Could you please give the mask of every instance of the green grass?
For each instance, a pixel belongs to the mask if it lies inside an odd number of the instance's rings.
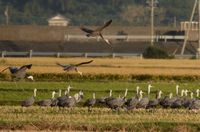
[[[86,81],[78,82],[25,82],[22,81],[18,82],[0,82],[0,104],[3,105],[19,105],[20,101],[21,101],[30,96],[32,96],[34,87],[38,89],[37,96],[37,101],[42,100],[40,99],[50,98],[51,96],[51,92],[54,91],[58,92],[60,88],[61,89],[62,89],[64,95],[64,92],[69,84],[73,87],[71,90],[70,94],[72,95],[76,93],[81,89],[84,93],[84,101],[88,98],[92,97],[92,93],[94,92],[96,93],[96,97],[108,96],[109,94],[109,90],[112,89],[113,91],[113,96],[118,97],[119,95],[123,96],[124,94],[125,89],[128,88],[128,98],[134,96],[135,96],[136,90],[136,86],[140,86],[141,89],[147,93],[147,88],[148,82],[121,82],[117,81],[103,82],[98,82],[94,81],[90,82]],[[178,83],[180,86],[180,90],[183,89],[187,89],[191,91],[195,92],[195,90],[199,88],[199,83],[197,82],[186,83],[164,82],[156,83],[158,82],[150,83],[154,86],[151,90],[151,98],[154,98],[157,90],[162,90],[164,94],[163,95],[163,96],[167,95],[171,92],[175,93],[175,87]]]

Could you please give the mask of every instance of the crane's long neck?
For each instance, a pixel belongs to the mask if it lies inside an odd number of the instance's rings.
[[[148,88],[148,95],[149,95],[151,91],[151,87],[152,87],[149,83]]]
[[[185,93],[184,91],[186,98],[188,95],[188,90],[186,88]]]
[[[66,90],[64,94],[67,95],[68,95],[68,91]]]
[[[36,97],[37,89],[34,89],[34,97]]]
[[[193,92],[190,93],[191,99],[193,99]]]
[[[112,90],[110,90],[110,93],[109,95],[111,98],[112,94]]]
[[[59,97],[63,96],[62,95],[62,90],[60,88],[59,93]]]
[[[199,97],[200,92],[198,88],[196,92],[196,97],[199,98]]]
[[[52,100],[55,96],[55,91],[53,91],[52,94]]]
[[[170,93],[169,98],[171,99],[173,95],[174,94]]]
[[[181,90],[181,98],[184,94],[185,90]]]
[[[128,89],[126,89],[125,92],[124,97],[128,96],[127,95]]]
[[[179,91],[179,85],[177,85],[176,88],[176,95],[178,95]]]
[[[138,87],[137,85],[136,90],[137,95],[139,95],[139,85]]]
[[[95,99],[95,93],[93,93],[93,99]]]
[[[139,94],[140,94],[139,101],[143,98],[143,94],[142,89]]]
[[[159,91],[157,99],[160,99],[162,94],[162,91]]]

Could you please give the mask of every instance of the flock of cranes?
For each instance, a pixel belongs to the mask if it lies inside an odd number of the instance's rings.
[[[135,109],[141,109],[139,108],[147,109],[160,107],[165,108],[179,108],[196,109],[200,109],[200,101],[199,97],[200,91],[198,88],[196,91],[196,96],[194,95],[195,93],[186,89],[182,89],[180,93],[178,84],[176,87],[176,96],[173,96],[173,93],[169,93],[169,95],[162,97],[163,92],[160,90],[156,92],[156,97],[153,99],[150,98],[152,84],[151,86],[149,83],[147,91],[147,96],[143,96],[144,92],[138,87],[137,86],[135,96],[128,98],[127,99],[128,89],[125,89],[125,91],[124,96],[120,97],[113,97],[112,94],[112,90],[110,90],[109,96],[102,97],[97,99],[95,93],[92,94],[92,98],[87,99],[84,103],[83,106],[88,107],[88,111],[92,111],[92,107],[96,105],[101,107],[104,106],[109,108],[113,110],[114,111],[118,111],[121,109],[123,109],[127,111]],[[72,96],[71,94],[70,96],[70,91],[71,87],[69,85],[64,95],[62,97],[61,90],[59,90],[58,95],[59,93],[58,97],[55,97],[56,92],[54,90],[52,93],[52,98],[47,99],[37,102],[38,105],[42,107],[66,107],[70,108],[75,106],[80,102],[81,102],[84,96],[83,92],[81,91],[80,91]],[[22,102],[21,106],[26,107],[28,107],[32,105],[36,102],[36,95],[37,89],[34,89],[34,93],[33,96],[28,98]]]
[[[32,65],[33,64],[26,64],[28,65],[24,65],[20,67],[17,67],[13,66],[7,67],[0,72],[1,73],[7,70],[8,68],[13,78],[22,79],[26,77],[26,71],[27,69],[31,69]],[[81,75],[82,77],[82,72],[78,70],[78,67],[82,65],[88,64],[93,62],[93,60],[89,60],[91,61],[82,62],[77,64],[61,64],[57,62],[56,64],[61,67],[63,68],[63,70],[68,72],[70,71],[74,71]],[[29,76],[26,78],[33,80],[33,76]]]
[[[93,93],[93,97],[87,100],[84,104],[84,106],[87,106],[89,111],[91,111],[92,106],[97,105],[102,105],[112,109],[113,110],[118,110],[121,108],[125,108],[123,109],[129,110],[141,108],[145,108],[145,109],[158,107],[169,108],[183,108],[196,109],[200,109],[199,90],[198,88],[196,91],[196,99],[194,96],[194,92],[187,90],[181,90],[180,95],[179,92],[179,87],[177,84],[176,89],[176,96],[173,96],[173,93],[170,93],[168,96],[162,97],[163,92],[159,90],[156,94],[156,98],[152,100],[150,98],[151,89],[152,85],[148,85],[147,92],[147,96],[143,96],[144,92],[138,87],[136,87],[136,96],[133,97],[128,99],[127,98],[128,89],[125,90],[125,93],[123,97],[113,97],[112,94],[112,90],[110,90],[110,92],[109,96],[105,97],[97,98],[95,97],[95,93]],[[46,99],[38,102],[38,105],[43,106],[48,106],[69,107],[73,107],[83,99],[83,92],[81,91],[72,96],[70,94],[70,88],[72,87],[67,87],[69,88],[65,91],[65,95],[62,96],[61,91],[59,93],[59,97],[55,98],[56,91],[52,91],[52,98],[50,99]],[[31,68],[33,64],[27,64],[29,65],[24,65],[18,68],[16,67],[8,67],[2,70],[2,72],[8,69],[9,69],[11,74],[16,78],[24,78],[26,75],[26,70]],[[93,60],[89,60],[91,61],[82,62],[77,64],[65,64],[55,63],[58,65],[62,67],[64,71],[69,71],[74,70],[81,75],[83,73],[78,70],[78,66],[79,66],[93,62]],[[37,89],[34,89],[34,95],[23,101],[21,105],[27,107],[33,105],[35,101]],[[33,80],[33,76],[28,76],[29,79]],[[188,97],[190,94],[190,98]]]

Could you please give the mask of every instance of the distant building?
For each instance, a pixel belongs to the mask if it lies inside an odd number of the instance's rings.
[[[184,31],[189,29],[190,27],[190,30],[198,30],[199,29],[199,25],[198,22],[192,21],[191,23],[188,21],[183,21],[185,22],[181,22],[181,30]]]
[[[65,17],[59,14],[49,19],[48,20],[48,25],[51,26],[68,26],[69,22],[69,21],[70,20]]]

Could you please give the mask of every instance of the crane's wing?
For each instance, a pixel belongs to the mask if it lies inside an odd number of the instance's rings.
[[[29,65],[24,65],[19,68],[18,71],[25,71],[27,69],[31,69],[32,65],[33,64],[27,64]]]
[[[93,60],[89,60],[91,61],[83,62],[79,63],[74,66],[79,66],[84,64],[88,64],[92,62],[93,62]]]
[[[94,32],[92,29],[86,28],[82,26],[81,25],[80,29],[85,32],[88,33],[92,34],[90,33]]]
[[[10,67],[8,67],[4,69],[0,72],[1,73],[8,69]]]
[[[56,63],[57,65],[62,67],[65,68],[71,66],[73,64],[61,64],[57,62]]]
[[[24,65],[19,68],[19,70],[22,70],[31,69],[32,65],[33,64],[27,64],[29,65]]]
[[[106,22],[103,26],[99,27],[96,29],[94,30],[97,31],[101,31],[112,23],[112,20],[110,20]]]
[[[105,39],[101,33],[99,34],[102,39],[109,45],[111,46],[111,42],[107,39]]]

